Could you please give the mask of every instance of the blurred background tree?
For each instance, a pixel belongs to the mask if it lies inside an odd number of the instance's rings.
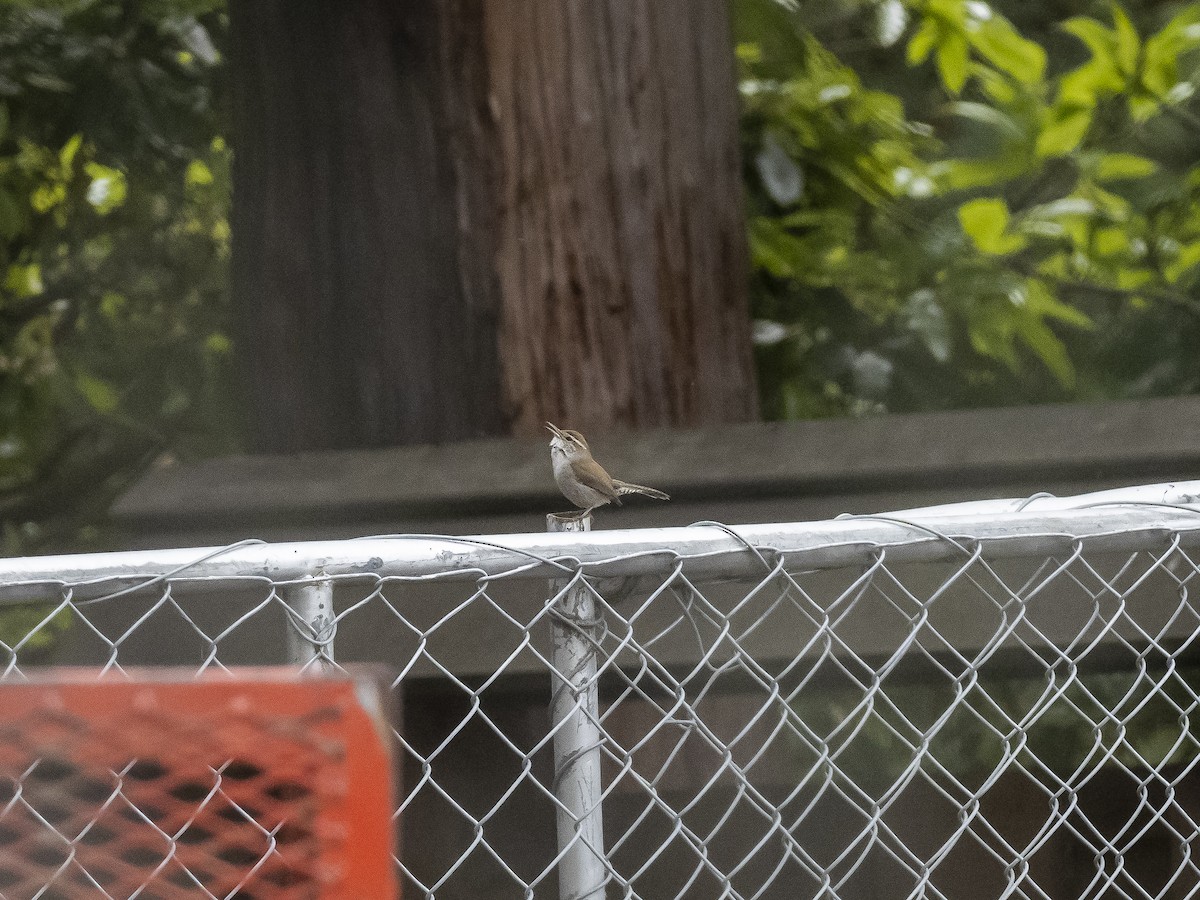
[[[10,2],[0,8],[0,510],[7,554],[70,540],[87,542],[110,499],[162,453],[211,454],[234,446],[237,416],[228,382],[227,304],[229,161],[223,126],[220,42],[226,28],[219,0],[160,0],[156,2]]]
[[[742,107],[742,140],[759,387],[764,418],[790,418],[1182,393],[1197,391],[1200,236],[1200,128],[1193,97],[1200,55],[1200,4],[1152,1],[1030,4],[973,0],[734,0]],[[93,527],[111,498],[155,460],[203,456],[235,449],[241,443],[228,317],[230,181],[224,55],[229,25],[222,0],[9,0],[0,10],[0,507],[8,554],[98,539]]]
[[[990,4],[969,0],[879,0],[833,3],[741,0],[736,5],[742,67],[744,157],[755,268],[753,290],[763,407],[770,419],[1188,393],[1198,388],[1199,261],[1200,121],[1192,110],[1200,40],[1200,6],[1194,3]]]

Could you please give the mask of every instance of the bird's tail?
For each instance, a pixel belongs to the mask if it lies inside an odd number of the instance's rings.
[[[613,485],[619,495],[632,494],[640,494],[658,500],[668,500],[671,498],[666,493],[647,487],[615,480],[614,479]]]

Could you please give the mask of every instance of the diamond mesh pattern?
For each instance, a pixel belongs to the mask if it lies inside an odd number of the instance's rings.
[[[0,887],[8,897],[34,897],[49,884],[45,897],[132,896],[139,889],[159,897],[214,896],[305,898],[318,896],[318,886],[309,864],[317,849],[312,830],[314,805],[307,783],[318,767],[312,753],[299,765],[285,758],[283,765],[299,777],[263,784],[264,771],[252,763],[233,759],[217,770],[179,758],[173,748],[169,764],[122,754],[115,772],[111,762],[112,734],[98,735],[80,722],[40,716],[41,721],[25,721],[4,737],[10,749],[33,761],[0,791],[6,810],[0,818]],[[28,745],[21,737],[63,727],[87,754],[66,758],[45,756],[45,747]],[[273,807],[270,817],[262,813],[263,798]]]
[[[356,879],[350,877],[346,843],[361,840],[367,828],[384,834],[376,843],[380,862],[386,852],[389,810],[381,801],[351,809],[347,801],[359,759],[384,760],[379,745],[366,748],[373,727],[353,703],[355,684],[339,679],[298,685],[287,671],[239,680],[98,683],[61,673],[34,684],[9,684],[0,689],[0,895],[9,900],[114,898],[288,900],[361,897],[363,892],[382,897],[391,873],[383,864]],[[386,799],[387,783],[364,784]]]
[[[95,582],[54,585],[57,602],[28,605],[20,634],[0,634],[6,678],[19,679],[48,654],[108,672],[146,663],[190,664],[199,671],[285,660],[291,633],[311,639],[312,667],[381,660],[395,670],[394,690],[406,690],[406,721],[393,737],[406,774],[397,812],[405,836],[395,859],[407,897],[542,896],[678,898],[1129,897],[1182,898],[1200,895],[1200,798],[1195,535],[1187,531],[1126,536],[1120,551],[1107,539],[1022,536],[1026,546],[991,555],[967,524],[943,554],[898,554],[895,546],[864,547],[851,565],[759,546],[753,574],[715,578],[666,542],[653,551],[656,573],[647,575],[646,553],[580,564],[581,551],[496,572],[450,567],[430,575],[332,574],[333,617],[311,630],[288,603],[293,585],[257,575],[211,578],[186,571],[101,600]],[[155,824],[160,838],[183,852],[179,823]],[[583,651],[574,664],[563,665],[564,641]],[[48,648],[35,639],[70,619]],[[109,808],[139,804],[124,790]],[[99,809],[113,789],[94,787]],[[595,761],[599,780],[581,775]]]

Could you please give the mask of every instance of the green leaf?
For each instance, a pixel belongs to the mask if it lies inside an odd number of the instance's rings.
[[[202,160],[192,160],[188,165],[185,174],[185,183],[191,186],[203,186],[212,184],[214,180],[214,176],[210,168]]]
[[[1093,57],[1112,61],[1116,61],[1117,47],[1117,37],[1115,33],[1097,20],[1087,17],[1074,17],[1062,23],[1061,28],[1076,37],[1084,43],[1092,53]]]
[[[1078,147],[1090,127],[1093,117],[1093,110],[1089,107],[1066,107],[1058,106],[1049,111],[1044,124],[1035,144],[1035,153],[1042,158],[1060,156],[1070,153]]]
[[[1027,170],[1024,161],[1007,156],[997,159],[952,159],[933,164],[928,168],[928,175],[944,190],[961,190],[995,186],[1021,175]]]
[[[86,196],[88,202],[103,216],[125,204],[127,191],[125,175],[118,170],[93,162],[88,162],[84,167],[85,172],[91,179]]]
[[[1122,72],[1128,77],[1135,75],[1138,67],[1138,60],[1141,50],[1141,40],[1136,28],[1123,9],[1119,4],[1114,2],[1113,11],[1116,44],[1115,55]]]
[[[780,278],[794,278],[799,272],[796,263],[804,255],[799,242],[776,222],[768,217],[759,216],[751,220],[749,230],[749,240],[751,252],[755,266],[762,268],[775,277]]]
[[[1169,282],[1174,283],[1178,282],[1183,275],[1200,263],[1200,240],[1183,246],[1174,260],[1166,269],[1164,274]]]
[[[1033,318],[1025,317],[1020,320],[1017,329],[1017,333],[1021,339],[1038,357],[1064,388],[1070,389],[1074,387],[1076,380],[1076,374],[1066,349],[1062,342],[1044,322]]]
[[[977,29],[968,32],[971,44],[984,58],[1019,81],[1026,84],[1037,84],[1044,77],[1047,59],[1045,50],[1038,44],[1022,37],[1007,20],[996,14],[981,23]]]
[[[1002,255],[1021,249],[1027,243],[1022,235],[1008,233],[1009,211],[1004,200],[997,198],[985,198],[970,201],[959,207],[958,214],[961,225],[979,250],[987,254]]]
[[[82,145],[83,139],[82,135],[77,133],[70,138],[64,145],[59,152],[59,161],[64,171],[70,170],[77,154]]]
[[[1145,269],[1122,269],[1117,272],[1116,285],[1123,290],[1136,290],[1156,280],[1157,276]]]
[[[996,198],[984,198],[970,201],[962,205],[958,211],[960,222],[965,230],[977,243],[990,241],[1005,232],[1009,219],[1009,211],[1004,200]]]
[[[986,66],[978,66],[974,73],[978,83],[985,95],[997,104],[1003,106],[1009,106],[1018,102],[1018,90],[1012,79],[997,71]]]
[[[1077,308],[1058,300],[1041,280],[1030,279],[1024,284],[1025,306],[1030,312],[1042,318],[1049,318],[1082,329],[1090,329],[1095,326],[1090,317]]]
[[[1123,228],[1099,228],[1094,232],[1093,241],[1095,252],[1098,256],[1123,256],[1131,250],[1131,242],[1129,233]]]
[[[55,183],[41,184],[34,190],[30,198],[30,203],[34,210],[40,213],[46,213],[64,201],[67,195],[67,185],[61,182]]]
[[[1160,100],[1155,97],[1135,94],[1127,98],[1131,117],[1137,122],[1145,122],[1159,113],[1162,107]]]
[[[43,649],[52,646],[72,623],[73,617],[70,607],[54,613],[54,604],[23,604],[15,606],[7,606],[0,615],[0,640],[12,647],[19,643],[24,651]]]
[[[1088,191],[1088,198],[1094,203],[1101,214],[1114,221],[1127,221],[1131,214],[1131,208],[1129,200],[1119,194],[1106,190],[1098,185],[1090,185]]]
[[[960,33],[945,34],[937,45],[935,58],[937,67],[943,83],[950,92],[956,94],[960,93],[966,83],[968,71],[969,49],[966,37]]]
[[[1123,91],[1131,72],[1123,71],[1118,59],[1118,35],[1095,19],[1084,17],[1075,17],[1064,22],[1061,27],[1084,43],[1092,53],[1092,59],[1064,77],[1060,83],[1059,102],[1080,105],[1094,105],[1098,95]]]
[[[77,388],[93,409],[103,414],[112,413],[119,405],[119,396],[116,390],[112,385],[105,381],[85,373],[78,373],[75,380]]]
[[[969,18],[975,17],[972,5],[961,0],[924,0],[920,5],[926,10],[928,14],[936,16],[952,30],[963,31]],[[981,2],[978,6],[985,6]]]
[[[1171,48],[1151,39],[1146,45],[1140,80],[1142,87],[1156,99],[1164,100],[1178,83],[1178,74],[1177,53]]]
[[[1128,153],[1106,153],[1101,158],[1095,170],[1095,177],[1100,180],[1128,180],[1146,177],[1155,173],[1158,169],[1157,164],[1148,158]]]
[[[19,299],[25,298],[42,294],[45,290],[41,277],[41,266],[35,262],[31,264],[15,264],[9,265],[6,271],[3,286],[6,291]]]
[[[1148,39],[1146,43],[1157,43],[1168,46],[1175,52],[1180,52],[1200,45],[1200,32],[1194,27],[1200,24],[1200,5],[1188,3],[1155,35]]]
[[[978,353],[1002,362],[1015,372],[1020,367],[1013,344],[1015,321],[1010,304],[992,301],[978,304],[971,310],[968,329],[968,335],[973,349]]]
[[[930,16],[923,19],[920,26],[909,41],[906,48],[906,58],[909,65],[917,65],[925,61],[938,43],[941,29],[937,19]]]
[[[1177,73],[1179,55],[1200,45],[1200,4],[1190,3],[1156,34],[1147,39],[1144,45],[1140,79],[1147,92],[1161,100],[1167,99],[1180,84]]]
[[[1065,75],[1060,81],[1057,103],[1061,106],[1076,108],[1093,108],[1101,98],[1121,93],[1126,88],[1126,81],[1117,68],[1115,61],[1110,58],[1106,60],[1096,59]]]
[[[753,65],[761,63],[765,59],[761,46],[755,42],[742,41],[738,43],[735,49],[735,54],[738,62],[744,65]]]

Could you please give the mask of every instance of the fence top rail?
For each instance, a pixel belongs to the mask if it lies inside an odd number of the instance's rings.
[[[682,562],[691,578],[761,577],[765,568],[781,563],[790,569],[827,569],[867,563],[883,552],[892,563],[946,560],[977,552],[989,559],[1065,551],[1084,540],[1091,551],[1167,550],[1174,541],[1184,548],[1200,546],[1200,480],[1061,498],[1044,497],[962,504],[870,516],[848,516],[826,521],[729,526],[706,522],[684,527],[563,533],[523,533],[491,536],[387,535],[348,540],[265,544],[251,539],[228,546],[0,559],[0,600],[22,601],[59,595],[69,585],[76,598],[101,595],[150,581],[251,578],[283,583],[321,578],[395,578],[465,580],[502,576],[547,577],[580,569],[597,576],[663,575]]]

